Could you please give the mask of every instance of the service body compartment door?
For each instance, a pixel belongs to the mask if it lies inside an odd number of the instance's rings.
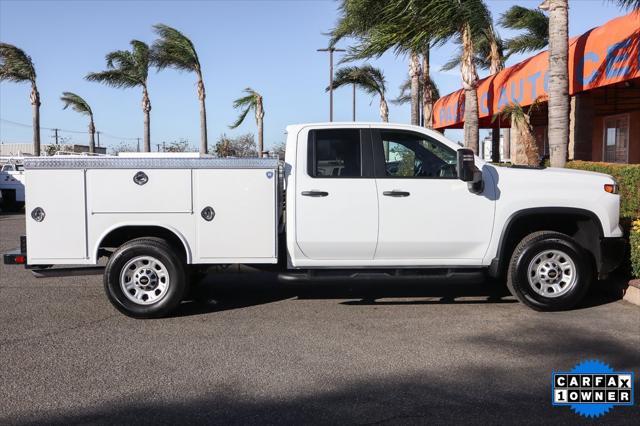
[[[197,263],[275,263],[277,259],[277,183],[278,179],[277,170],[269,169],[194,169],[194,218],[196,225],[197,250],[195,259]]]
[[[187,169],[88,169],[87,175],[89,214],[116,213],[192,213],[191,196],[191,170]]]
[[[26,202],[25,206],[28,264],[67,263],[81,262],[87,258],[85,190],[85,179],[84,170],[79,169],[63,170],[41,170],[35,169],[26,171]],[[44,219],[38,223],[32,216],[32,212],[39,207],[44,213]]]

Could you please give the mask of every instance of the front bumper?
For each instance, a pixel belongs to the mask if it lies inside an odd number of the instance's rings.
[[[615,237],[611,238],[602,238],[600,242],[600,258],[598,266],[598,273],[600,277],[605,276],[619,267],[624,260],[624,258],[627,248],[627,240],[621,237]]]

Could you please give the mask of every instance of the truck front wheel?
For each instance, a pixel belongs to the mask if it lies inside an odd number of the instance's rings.
[[[586,294],[593,275],[591,264],[583,249],[570,237],[562,233],[547,231],[539,231],[531,234],[524,238],[516,247],[510,260],[507,278],[507,285],[511,294],[524,304],[536,310],[543,311],[550,311],[570,309],[576,306]]]
[[[104,277],[104,284],[107,295],[111,303],[121,312],[131,317],[138,318],[155,318],[164,316],[171,312],[182,300],[186,286],[186,276],[184,263],[165,240],[153,238],[140,238],[129,241],[117,249],[110,258],[106,266]]]

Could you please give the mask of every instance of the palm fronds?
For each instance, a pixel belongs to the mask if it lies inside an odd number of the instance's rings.
[[[108,53],[105,57],[107,67],[106,71],[89,73],[85,78],[89,81],[100,82],[113,87],[120,88],[127,88],[146,85],[150,61],[150,47],[143,42],[136,40],[131,40],[132,51],[126,51],[120,50]]]
[[[76,94],[71,92],[64,92],[60,98],[64,105],[63,109],[70,107],[75,111],[80,113],[84,115],[91,116],[93,115],[91,108],[87,102],[83,98]]]
[[[628,10],[633,10],[640,9],[640,0],[609,0],[618,4],[620,8]]]
[[[408,77],[399,87],[399,95],[395,98],[391,100],[392,104],[401,105],[411,102],[411,81]],[[434,102],[440,98],[440,93],[438,88],[434,81],[431,78],[430,80],[432,95],[432,101]],[[422,75],[420,75],[419,82],[419,91],[418,91],[420,99],[419,100],[422,104],[422,98],[424,81]]]
[[[333,89],[336,89],[345,85],[351,84],[355,84],[369,94],[381,94],[383,97],[386,90],[386,80],[381,70],[368,64],[361,66],[346,66],[338,69],[335,74],[333,82]],[[330,88],[328,86],[326,90],[327,92]]]
[[[487,30],[475,34],[473,42],[475,53],[473,59],[476,66],[480,69],[490,69],[491,65],[491,53],[492,43],[489,36],[490,32]],[[460,64],[462,56],[461,38],[457,36],[455,41],[459,46],[452,57],[447,62],[440,67],[441,71],[449,71],[460,67]],[[504,43],[501,38],[495,36],[495,42],[497,46],[498,53],[503,57]]]
[[[23,82],[27,81],[35,83],[36,75],[34,65],[30,56],[29,56],[22,50],[17,47],[7,43],[0,43],[0,81]]]
[[[234,100],[233,105],[233,109],[242,109],[240,115],[236,121],[232,125],[228,126],[233,129],[239,127],[242,123],[250,111],[253,110],[257,112],[262,109],[262,96],[256,91],[249,87],[246,87],[243,91],[246,95]]]
[[[545,13],[537,9],[530,9],[520,6],[513,6],[501,15],[499,22],[501,26],[510,29],[523,31],[522,33],[505,41],[505,46],[509,55],[516,53],[524,53],[539,50],[544,48],[548,45],[549,35],[549,18]]]
[[[164,24],[157,24],[152,27],[159,38],[153,43],[152,50],[152,60],[155,66],[161,69],[168,68],[172,68],[183,71],[193,71],[200,72],[200,62],[195,48],[191,40],[179,31]]]

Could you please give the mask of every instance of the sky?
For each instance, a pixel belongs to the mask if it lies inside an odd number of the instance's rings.
[[[109,1],[73,0],[62,1],[0,0],[0,40],[20,47],[30,55],[35,63],[41,100],[41,127],[63,129],[59,135],[70,138],[69,143],[87,143],[87,124],[87,118],[71,110],[63,110],[59,97],[63,91],[75,92],[87,100],[94,111],[96,127],[101,133],[101,146],[113,147],[124,143],[134,147],[144,131],[140,88],[116,89],[83,80],[86,73],[105,69],[104,55],[111,51],[129,48],[129,40],[138,39],[150,44],[154,41],[153,24],[164,23],[180,30],[194,42],[202,65],[207,95],[208,138],[211,147],[222,133],[233,136],[256,131],[254,118],[250,115],[238,129],[229,129],[239,114],[232,107],[233,100],[240,97],[244,88],[250,87],[263,94],[265,106],[265,144],[267,148],[284,141],[286,124],[328,121],[328,55],[315,50],[327,46],[327,34],[338,20],[338,2],[331,0],[178,1],[166,0]],[[153,150],[159,144],[186,139],[194,149],[198,146],[200,135],[198,102],[194,75],[173,70],[152,71],[149,77],[149,91],[152,104],[151,119],[151,137]],[[0,141],[4,143],[31,142],[29,85],[0,82]],[[614,3],[603,0],[570,0],[570,36],[578,35],[624,13]],[[456,48],[449,44],[433,50],[431,54],[433,77],[443,95],[461,88],[458,70],[443,72],[439,70]],[[398,86],[407,78],[407,58],[390,54],[368,62],[382,69],[387,79],[387,98],[394,98],[398,93]],[[348,87],[334,92],[334,121],[351,121],[352,92]],[[357,96],[357,120],[362,121],[379,121],[378,100],[360,91]],[[409,107],[390,104],[390,122],[409,123]],[[495,20],[515,2],[503,0],[488,0],[488,4]],[[450,130],[445,134],[455,141],[462,140],[461,130]],[[42,143],[52,142],[53,131],[42,129]],[[519,0],[517,4],[534,8],[541,0]],[[501,36],[507,38],[514,33],[498,28]],[[510,59],[507,65],[512,65],[525,57],[519,56]],[[348,47],[348,39],[337,47]]]

